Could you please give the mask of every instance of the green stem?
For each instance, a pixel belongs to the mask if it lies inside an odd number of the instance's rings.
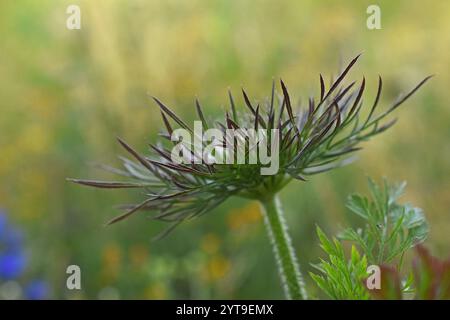
[[[280,202],[277,196],[273,195],[260,201],[262,206],[265,223],[272,245],[282,283],[287,299],[307,299],[307,295],[302,277],[295,253],[292,246],[290,237],[289,237],[286,223],[283,216]]]

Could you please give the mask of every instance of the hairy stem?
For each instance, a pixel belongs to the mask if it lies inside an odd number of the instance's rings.
[[[262,206],[265,223],[269,237],[271,241],[283,287],[287,299],[307,299],[307,295],[302,277],[295,253],[292,246],[291,241],[283,215],[280,202],[277,196],[275,195],[260,200]]]

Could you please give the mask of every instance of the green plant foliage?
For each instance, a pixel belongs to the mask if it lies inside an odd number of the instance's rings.
[[[412,265],[412,272],[410,277],[406,281],[402,281],[402,278],[397,269],[386,265],[381,266],[381,289],[377,290],[371,290],[370,293],[374,299],[418,299],[433,300],[450,299],[450,259],[442,260],[432,256],[428,250],[420,244],[416,247],[416,253]],[[410,297],[406,296],[410,293]]]
[[[317,226],[317,232],[322,248],[328,255],[328,261],[321,259],[320,263],[312,266],[320,272],[309,274],[319,287],[332,299],[339,299],[366,300],[370,297],[364,285],[364,279],[368,276],[367,271],[367,260],[366,256],[361,256],[355,246],[352,246],[350,259],[347,259],[342,245],[337,239],[333,238],[332,240],[328,239],[321,229]]]
[[[365,225],[362,229],[349,228],[343,231],[338,237],[342,240],[354,241],[367,257],[370,263],[382,264],[391,262],[398,257],[400,267],[403,256],[406,251],[416,245],[423,242],[426,238],[428,233],[428,225],[421,209],[408,204],[400,204],[396,201],[403,193],[406,183],[395,184],[389,185],[385,179],[383,185],[379,186],[369,179],[369,186],[371,194],[371,198],[355,194],[350,196],[348,200],[347,207],[354,213],[364,220]]]
[[[328,297],[335,299],[369,299],[370,297],[378,299],[404,299],[408,298],[431,299],[446,297],[450,294],[450,265],[449,261],[441,262],[431,256],[420,244],[426,239],[428,231],[428,225],[421,209],[414,207],[409,204],[399,204],[398,199],[403,193],[406,183],[389,184],[385,179],[380,187],[369,178],[370,198],[358,195],[351,195],[346,206],[365,221],[365,226],[361,229],[348,228],[339,234],[340,241],[351,240],[362,251],[361,255],[353,244],[351,248],[351,257],[347,259],[341,242],[335,239],[330,241],[321,230],[317,228],[321,246],[328,255],[328,261],[322,260],[315,268],[319,270],[321,274],[311,274],[312,278]],[[376,264],[380,266],[381,276],[381,289],[368,290],[364,284],[368,276],[367,269],[368,264]],[[400,272],[401,262],[405,252],[418,244],[417,253],[412,269],[408,270],[408,277],[404,278]],[[399,258],[399,264],[395,263],[395,258]]]

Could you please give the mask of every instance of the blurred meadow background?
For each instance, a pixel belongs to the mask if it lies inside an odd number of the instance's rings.
[[[352,222],[344,203],[350,192],[367,193],[367,175],[379,181],[384,175],[391,181],[409,181],[404,200],[423,208],[432,229],[427,244],[437,256],[447,257],[450,252],[450,89],[450,1],[426,1],[235,1],[80,0],[0,1],[0,236],[0,298],[114,299],[231,298],[284,298],[258,207],[255,203],[233,199],[199,219],[181,225],[169,237],[157,242],[150,241],[166,225],[150,220],[143,212],[122,223],[105,228],[103,224],[120,212],[113,206],[142,199],[139,192],[88,189],[65,182],[66,177],[101,178],[110,176],[94,166],[99,163],[118,165],[117,155],[125,155],[115,139],[118,135],[141,151],[145,151],[149,142],[155,140],[161,123],[158,109],[147,95],[155,95],[187,119],[193,120],[193,101],[198,97],[210,116],[219,115],[227,103],[228,86],[237,96],[244,86],[253,99],[261,99],[270,94],[272,79],[283,78],[296,98],[306,100],[308,96],[319,92],[319,73],[326,75],[336,74],[340,65],[363,51],[363,55],[350,75],[355,81],[366,75],[367,104],[374,98],[378,74],[382,75],[385,84],[380,107],[387,107],[401,91],[407,91],[428,74],[437,75],[396,113],[400,120],[391,130],[365,144],[356,164],[315,177],[306,183],[292,182],[281,194],[294,243],[303,271],[308,271],[321,253],[315,231],[316,223],[331,234]],[[66,287],[66,267],[72,263],[81,267],[82,290],[69,291]],[[376,2],[381,8],[382,30],[368,30],[366,7]],[[68,30],[66,9],[72,3],[81,7],[81,30]]]

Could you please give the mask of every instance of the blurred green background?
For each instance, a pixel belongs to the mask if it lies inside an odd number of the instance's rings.
[[[316,223],[332,234],[352,219],[345,208],[346,195],[355,191],[366,193],[366,176],[378,179],[386,175],[391,181],[408,180],[407,192],[403,199],[423,208],[432,228],[428,244],[438,256],[447,256],[450,249],[450,182],[449,178],[450,139],[450,1],[426,1],[217,1],[98,0],[94,1],[21,0],[0,2],[0,182],[0,204],[11,222],[23,231],[28,264],[22,276],[15,280],[19,285],[36,276],[48,284],[46,297],[67,299],[128,298],[151,299],[180,298],[284,298],[257,204],[233,199],[200,219],[184,224],[159,243],[150,241],[165,225],[148,219],[144,213],[106,229],[102,224],[119,212],[113,206],[141,199],[139,192],[94,190],[66,183],[66,177],[101,178],[110,176],[94,167],[96,163],[119,165],[116,155],[124,154],[114,138],[120,136],[141,151],[146,151],[148,141],[154,140],[161,125],[157,108],[148,98],[147,93],[157,96],[188,119],[193,119],[193,99],[198,96],[210,115],[219,114],[227,102],[227,87],[238,94],[243,85],[255,100],[269,95],[272,79],[282,77],[296,97],[306,99],[308,95],[318,93],[318,73],[329,75],[338,71],[340,61],[348,61],[360,52],[364,54],[350,76],[356,80],[366,75],[368,89],[365,101],[370,103],[374,97],[378,74],[383,76],[385,89],[381,102],[385,108],[400,92],[408,90],[430,73],[437,76],[395,114],[401,118],[394,128],[364,145],[359,161],[348,167],[315,177],[306,183],[291,183],[281,194],[294,243],[304,271],[311,270],[310,264],[321,254],[314,228]],[[66,267],[71,264],[80,265],[82,273],[82,291],[66,290]],[[366,8],[375,2],[381,7],[382,30],[368,30]],[[81,7],[81,30],[68,30],[66,9],[72,3]]]

